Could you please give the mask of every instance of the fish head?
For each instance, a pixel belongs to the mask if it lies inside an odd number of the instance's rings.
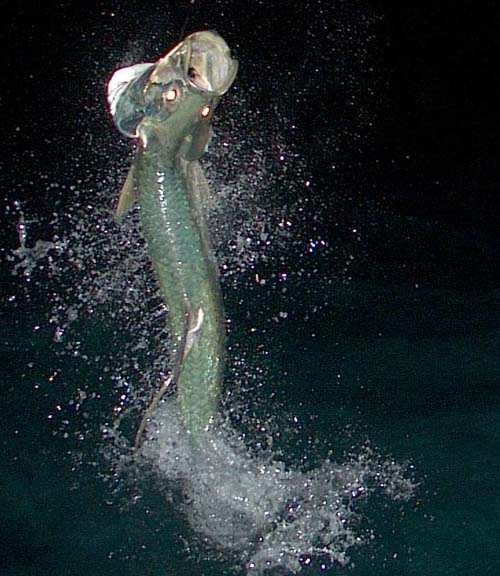
[[[213,31],[199,31],[189,35],[175,46],[154,64],[141,64],[115,72],[108,85],[108,102],[118,128],[126,135],[140,138],[143,148],[147,148],[151,140],[159,140],[162,146],[189,160],[197,158],[203,154],[210,139],[212,114],[221,97],[230,88],[237,74],[238,62],[232,58],[229,47],[219,34]],[[126,81],[126,70],[129,70],[130,82]]]
[[[231,86],[236,76],[238,64],[231,56],[229,48],[220,35],[212,31],[200,31],[188,36],[159,60],[150,75],[145,90],[146,108],[149,114],[142,127],[146,145],[151,131],[166,146],[177,149],[176,154],[188,160],[198,159],[205,151],[211,138],[211,121],[213,112],[221,97]]]
[[[220,97],[225,94],[232,84],[237,74],[238,64],[236,60],[232,58],[229,48],[220,35],[214,31],[199,31],[189,35],[175,46],[164,56],[158,61],[149,79],[151,83],[166,85],[176,77],[182,81],[188,89],[196,93]]]

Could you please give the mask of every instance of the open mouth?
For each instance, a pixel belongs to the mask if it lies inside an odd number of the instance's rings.
[[[238,68],[238,62],[231,57],[230,51],[226,43],[216,32],[210,31],[194,32],[175,47],[160,60],[151,76],[152,81],[156,83],[167,83],[179,68],[188,86],[196,91],[212,94],[220,97],[229,89],[235,78]]]
[[[185,61],[187,76],[189,84],[196,89],[219,95],[224,94],[234,81],[238,67],[237,61],[232,58],[228,47],[224,40],[215,32],[203,31],[191,35],[186,38],[186,42],[189,46],[187,57]]]

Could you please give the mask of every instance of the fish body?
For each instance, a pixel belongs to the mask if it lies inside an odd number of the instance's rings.
[[[198,444],[204,432],[216,416],[223,376],[225,339],[224,318],[218,272],[204,213],[204,200],[207,190],[207,184],[198,160],[210,142],[212,114],[221,96],[229,89],[236,75],[237,65],[223,39],[216,32],[204,31],[189,35],[155,64],[140,64],[115,72],[108,84],[108,103],[116,125],[122,133],[138,140],[138,149],[117,208],[117,218],[121,220],[136,196],[140,207],[142,228],[159,283],[162,297],[168,309],[168,322],[177,357],[170,378],[175,384],[186,428]],[[161,398],[161,390],[147,411],[139,430],[136,444],[139,443],[146,422]]]

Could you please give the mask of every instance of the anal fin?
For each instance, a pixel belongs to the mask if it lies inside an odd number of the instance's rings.
[[[153,398],[153,399],[144,413],[137,431],[135,439],[134,448],[139,449],[142,443],[142,438],[146,427],[153,413],[157,407],[170,386],[172,382],[172,375],[170,375],[162,384],[160,388]]]
[[[185,332],[181,347],[178,353],[177,361],[173,372],[163,383],[158,391],[154,396],[148,407],[144,413],[137,431],[134,445],[135,449],[140,448],[144,432],[149,420],[174,380],[177,382],[182,371],[182,366],[199,335],[203,324],[204,316],[203,308],[199,308],[194,315],[187,311],[187,319]]]

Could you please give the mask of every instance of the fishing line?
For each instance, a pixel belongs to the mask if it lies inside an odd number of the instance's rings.
[[[188,22],[192,7],[194,5],[195,1],[196,0],[190,0],[185,19],[180,33],[179,42],[183,39],[186,27]]]

